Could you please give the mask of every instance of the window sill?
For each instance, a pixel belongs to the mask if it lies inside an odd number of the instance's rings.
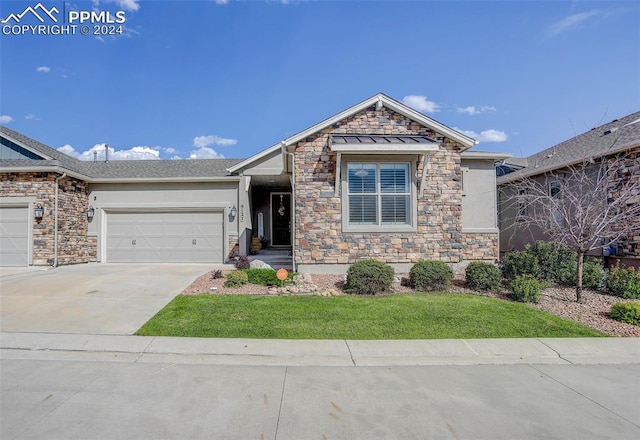
[[[386,226],[355,226],[343,225],[342,229],[343,233],[369,233],[373,234],[380,233],[378,234],[387,233],[417,233],[417,228],[409,225],[401,226],[390,225]]]

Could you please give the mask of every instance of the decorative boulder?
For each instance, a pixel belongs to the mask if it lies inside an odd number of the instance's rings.
[[[250,262],[250,268],[265,269],[273,269],[270,265],[261,260],[257,259],[256,259]]]

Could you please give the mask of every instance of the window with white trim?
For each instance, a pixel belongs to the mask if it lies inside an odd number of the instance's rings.
[[[412,225],[411,200],[411,164],[404,162],[348,162],[346,182],[348,226],[371,226],[375,227],[388,226],[408,226]]]

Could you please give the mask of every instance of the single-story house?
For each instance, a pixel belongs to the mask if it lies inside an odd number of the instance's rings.
[[[592,165],[615,158],[621,158],[624,172],[619,174],[621,179],[640,179],[640,112],[635,112],[592,129],[526,158],[509,158],[497,166],[498,175],[500,244],[500,251],[521,250],[528,244],[548,238],[537,228],[525,225],[518,221],[518,213],[522,208],[513,200],[517,200],[518,183],[523,179],[535,179],[541,182],[551,178],[548,188],[549,194],[559,190],[562,184],[562,175],[568,171],[568,167],[581,167],[585,160]],[[610,251],[618,256],[636,260],[640,259],[640,218],[637,232],[623,241],[618,242],[616,247]]]
[[[0,265],[52,265],[91,262],[227,262],[233,253],[248,254],[252,237],[266,237],[270,246],[291,250],[295,270],[311,272],[339,272],[362,258],[376,258],[404,271],[421,259],[438,259],[457,267],[471,260],[495,261],[499,256],[495,164],[511,155],[474,151],[475,140],[385,95],[377,94],[300,132],[246,159],[118,161],[83,162],[5,127],[0,128]]]

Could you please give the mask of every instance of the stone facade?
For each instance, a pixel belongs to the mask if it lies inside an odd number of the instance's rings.
[[[633,182],[640,182],[640,149],[636,148],[625,155],[621,166],[618,172],[622,179],[628,179]],[[619,243],[617,251],[619,255],[636,258],[640,258],[640,220],[636,233]],[[614,187],[610,189],[609,197],[614,198],[618,196],[619,188]],[[637,191],[636,197],[637,203],[640,203],[640,191]],[[609,162],[611,165],[612,158]]]
[[[494,261],[498,260],[498,233],[463,233],[463,247],[462,256],[463,260],[489,260]]]
[[[330,151],[328,140],[329,134],[355,134],[422,135],[437,138],[440,134],[384,107],[379,110],[372,106],[298,143],[295,148],[295,254],[296,264],[350,264],[364,258],[374,258],[387,263],[414,263],[423,259],[435,259],[457,264],[463,257],[464,240],[461,225],[460,149],[453,141],[444,138],[441,149],[427,153],[425,182],[420,182],[425,164],[422,155],[418,156],[416,174],[418,185],[423,185],[423,195],[417,199],[417,232],[350,233],[342,231],[342,199],[335,196],[336,154]]]
[[[95,240],[90,241],[87,235],[88,225],[86,214],[88,207],[88,190],[86,182],[74,178],[66,177],[59,182],[58,203],[58,264],[63,265],[89,262],[93,257],[95,261],[96,249]],[[33,265],[52,265],[54,261],[54,239],[55,179],[60,175],[56,173],[3,173],[0,182],[0,196],[5,197],[29,197],[35,199],[34,205],[42,204],[44,211],[42,220],[34,220],[33,235]]]

